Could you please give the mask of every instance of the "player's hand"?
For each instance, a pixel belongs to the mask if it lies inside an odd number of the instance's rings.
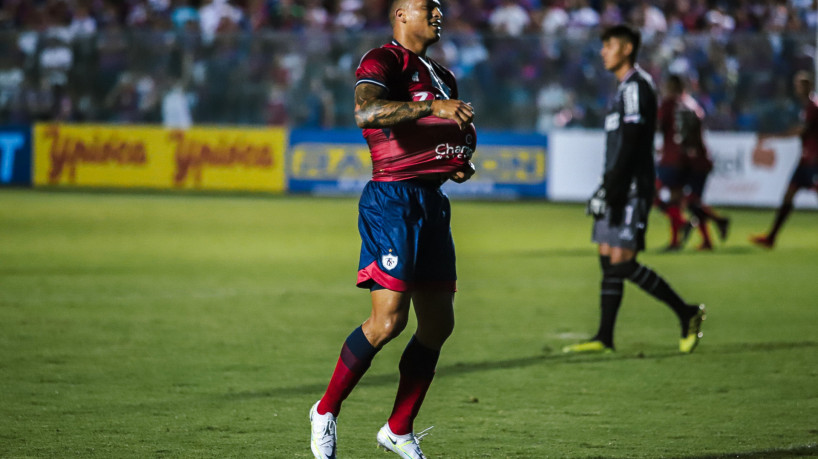
[[[606,191],[603,187],[599,187],[591,198],[587,201],[586,208],[586,215],[592,215],[595,219],[599,219],[604,216],[607,209],[606,195]]]
[[[463,131],[473,121],[475,113],[471,104],[459,100],[451,99],[447,100],[434,100],[431,105],[432,109],[432,115],[440,118],[454,120]]]
[[[467,161],[469,162],[459,170],[448,177],[456,183],[462,183],[468,180],[475,174],[476,170],[474,165],[471,161]]]

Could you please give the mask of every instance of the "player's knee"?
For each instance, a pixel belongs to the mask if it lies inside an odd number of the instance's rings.
[[[633,259],[620,263],[610,264],[609,267],[605,273],[605,277],[611,277],[624,279],[629,278],[636,272],[640,265]]]
[[[371,343],[375,347],[381,347],[402,333],[406,326],[408,319],[405,314],[380,314],[369,318],[364,325],[366,334]]]

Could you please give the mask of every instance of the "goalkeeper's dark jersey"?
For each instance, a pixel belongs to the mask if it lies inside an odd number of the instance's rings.
[[[608,196],[618,196],[623,197],[628,194],[634,184],[639,197],[649,198],[653,196],[655,176],[654,161],[654,139],[657,115],[657,97],[652,78],[637,66],[627,74],[618,87],[616,96],[605,120],[605,130],[607,135],[603,185]]]

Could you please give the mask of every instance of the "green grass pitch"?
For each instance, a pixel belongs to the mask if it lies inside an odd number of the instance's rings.
[[[359,245],[356,200],[271,196],[100,193],[0,190],[0,457],[177,458],[310,458],[308,408],[322,395],[344,339],[369,314],[368,294],[354,287]],[[652,216],[648,250],[639,258],[666,278],[687,299],[709,305],[704,338],[694,355],[679,356],[677,323],[668,308],[627,284],[617,329],[617,354],[601,356],[562,356],[558,349],[593,333],[597,322],[599,271],[593,245],[589,241],[590,222],[581,206],[538,202],[475,202],[454,200],[453,230],[458,250],[459,290],[456,300],[457,328],[442,354],[437,375],[415,426],[437,426],[422,444],[431,458],[788,458],[818,456],[818,212],[796,211],[783,229],[778,247],[769,252],[750,246],[746,236],[769,228],[772,210],[727,210],[734,220],[729,241],[710,254],[689,249],[672,255],[659,252],[667,237],[667,223],[657,211]],[[404,334],[385,348],[347,402],[339,421],[339,458],[390,458],[375,447],[375,434],[390,412],[397,383],[397,361],[414,325],[412,321]]]

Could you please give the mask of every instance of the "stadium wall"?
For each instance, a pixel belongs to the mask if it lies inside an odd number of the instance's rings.
[[[158,126],[135,126],[36,124],[33,128],[33,185],[38,186],[55,186],[219,190],[236,190],[282,192],[285,188],[284,161],[287,132],[284,128],[240,128],[195,127],[186,130],[168,129]]]
[[[331,130],[199,127],[181,130],[148,125],[80,125],[40,123],[33,126],[0,126],[0,185],[258,191],[321,195],[357,195],[372,173],[368,150],[359,129]],[[565,202],[584,202],[599,182],[603,159],[604,131],[581,130],[556,130],[547,135],[508,133],[481,133],[475,159],[479,171],[471,181],[459,185],[447,183],[444,187],[450,195],[462,198],[501,199],[546,199]],[[756,137],[753,133],[717,132],[705,135],[716,165],[705,190],[705,201],[714,205],[773,207],[778,205],[798,160],[800,149],[797,139],[769,141],[761,151],[755,151]],[[795,201],[796,207],[818,209],[818,197],[813,193],[798,193]]]
[[[778,140],[766,142],[762,151],[756,151],[757,136],[753,133],[709,132],[704,137],[714,161],[714,169],[708,180],[703,197],[706,202],[713,205],[760,207],[775,207],[779,205],[800,155],[800,145],[797,139]],[[603,165],[605,134],[603,130],[565,130],[552,132],[549,136],[548,198],[555,201],[578,202],[586,200],[599,183]],[[818,198],[815,193],[802,192],[796,195],[795,207],[818,209]],[[657,139],[657,145],[661,145],[661,139]]]
[[[372,166],[368,150],[359,130],[334,130],[330,131],[295,129],[290,134],[290,145],[287,155],[288,191],[321,195],[346,195],[358,194],[371,176]],[[478,132],[478,149],[475,159],[479,164],[478,173],[466,183],[443,185],[449,195],[460,197],[497,199],[547,198],[547,137],[534,134],[489,133]]]
[[[0,185],[11,186],[26,186],[31,184],[31,170],[32,166],[31,149],[31,129],[27,126],[0,126]]]

